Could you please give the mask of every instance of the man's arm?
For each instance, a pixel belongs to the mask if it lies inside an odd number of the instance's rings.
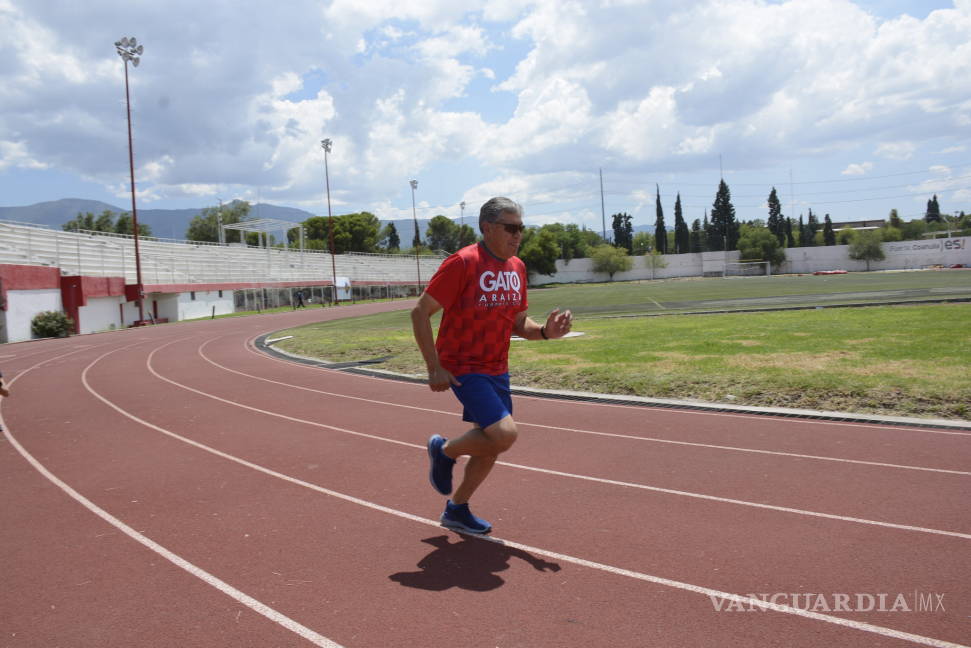
[[[435,344],[430,320],[431,316],[442,309],[439,302],[425,292],[411,312],[414,337],[427,366],[429,377],[429,385],[432,391],[446,391],[451,384],[462,386],[452,374],[441,366]]]
[[[550,313],[545,324],[541,325],[527,316],[526,311],[519,312],[514,325],[514,332],[521,337],[528,340],[556,339],[562,337],[569,332],[572,324],[572,313],[568,310],[561,312],[557,308]]]

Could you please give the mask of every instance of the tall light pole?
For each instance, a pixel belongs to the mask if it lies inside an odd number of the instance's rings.
[[[412,192],[413,212],[413,216],[415,231],[415,236],[414,240],[415,248],[416,264],[418,283],[418,291],[419,297],[422,289],[420,270],[420,262],[419,258],[420,244],[420,234],[417,221],[415,202],[415,194],[418,184],[418,180],[410,180],[410,184]]]
[[[462,201],[460,203],[461,217],[460,215],[461,221],[461,225],[464,226],[464,210],[466,206],[466,202]]]
[[[333,223],[329,185],[329,176],[328,155],[332,147],[332,141],[328,138],[320,141],[325,154],[325,177],[328,212],[328,229],[329,247],[332,264],[332,283],[334,294],[334,304],[339,303],[337,297],[336,271],[335,252],[333,228]]]
[[[135,248],[137,301],[139,314],[139,324],[144,323],[144,316],[143,303],[144,295],[141,270],[139,243],[139,230],[137,218],[133,155],[133,149],[130,102],[128,71],[128,63],[131,62],[134,67],[138,66],[143,50],[143,46],[138,44],[134,37],[125,37],[115,42],[116,50],[123,60],[125,76],[125,85],[130,172],[132,211],[132,220]]]

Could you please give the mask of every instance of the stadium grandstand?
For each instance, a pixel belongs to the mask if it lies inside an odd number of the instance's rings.
[[[293,291],[300,290],[315,303],[331,302],[336,298],[402,297],[416,295],[419,281],[426,282],[442,262],[444,254],[424,254],[416,265],[415,256],[355,253],[332,255],[323,251],[248,246],[139,237],[139,254],[145,298],[145,321],[167,321],[291,304]],[[25,329],[23,318],[45,310],[63,310],[74,319],[77,333],[134,325],[139,320],[136,307],[137,283],[134,237],[127,235],[86,231],[64,231],[34,224],[0,221],[0,290],[4,320],[0,329],[0,342],[29,338],[29,318]],[[334,293],[333,277],[350,283],[347,294]]]

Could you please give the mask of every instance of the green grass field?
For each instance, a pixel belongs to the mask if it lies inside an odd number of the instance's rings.
[[[816,296],[908,290],[951,295],[971,287],[971,273],[923,272],[831,276],[692,280],[647,283],[560,286],[529,291],[531,316],[539,320],[555,305],[576,311],[574,328],[584,336],[548,342],[513,342],[509,358],[514,384],[609,393],[847,411],[958,418],[971,418],[971,304],[916,305],[656,317],[605,318],[602,314],[645,314],[671,303],[802,297],[809,305]],[[392,356],[378,367],[423,376],[425,368],[413,341],[407,312],[396,312],[312,325],[282,332],[295,337],[278,345],[289,352],[341,362]]]

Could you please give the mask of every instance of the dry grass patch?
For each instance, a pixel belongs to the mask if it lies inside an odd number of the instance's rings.
[[[821,353],[786,353],[764,354],[749,356],[734,356],[724,358],[727,364],[740,368],[754,370],[769,368],[792,369],[807,371],[818,371],[838,368],[841,372],[845,370],[847,361],[859,361],[860,354],[848,351],[832,351]]]

